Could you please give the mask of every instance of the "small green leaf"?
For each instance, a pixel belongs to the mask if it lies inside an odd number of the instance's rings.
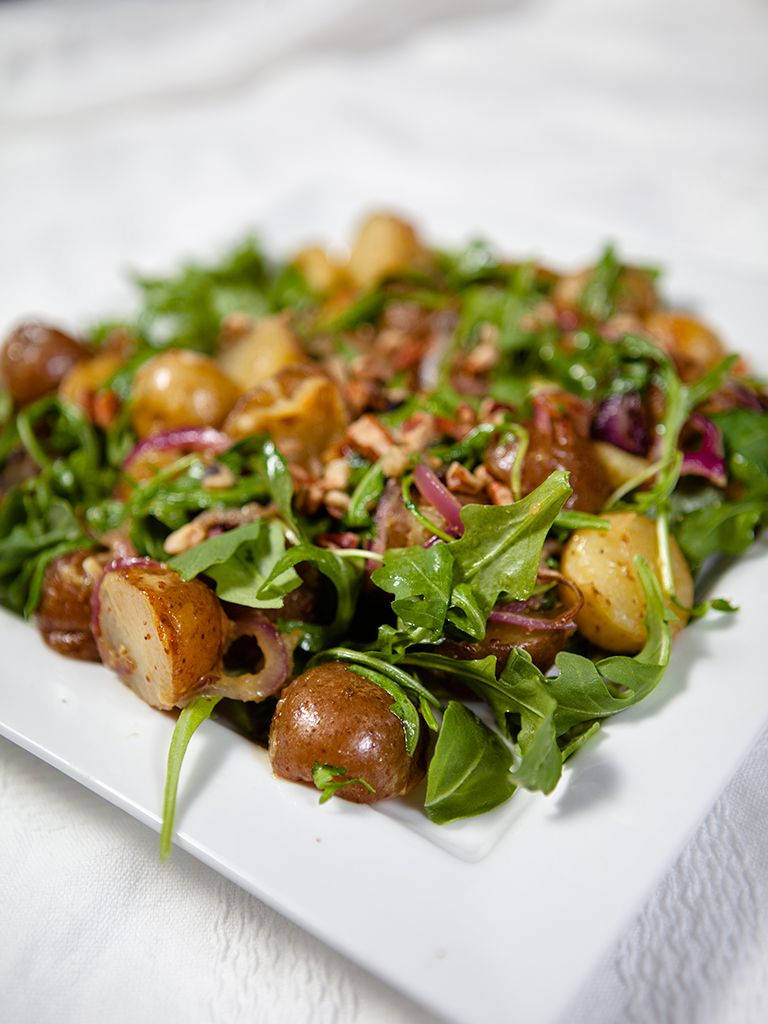
[[[446,708],[434,752],[428,770],[425,809],[431,820],[440,825],[461,818],[485,813],[510,798],[516,789],[511,774],[513,755],[509,747],[471,711],[457,701],[451,701]]]
[[[438,543],[429,548],[418,547],[386,550],[382,565],[371,574],[372,581],[383,590],[394,595],[392,609],[405,626],[413,630],[418,630],[420,642],[437,642],[442,636],[451,593],[453,559],[445,544]]]
[[[201,696],[191,701],[181,712],[175,726],[168,754],[162,825],[160,842],[162,860],[170,855],[178,787],[182,763],[191,737],[203,722],[210,717],[217,704],[223,698],[216,696]]]
[[[375,793],[375,788],[362,777],[346,778],[346,768],[315,762],[312,769],[313,782],[317,789],[321,791],[320,805],[326,802],[345,786],[357,784],[361,785],[371,793]]]

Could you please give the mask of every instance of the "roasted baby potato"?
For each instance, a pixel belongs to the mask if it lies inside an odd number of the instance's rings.
[[[610,484],[611,488],[615,489],[637,476],[650,466],[650,461],[642,456],[634,455],[610,443],[601,441],[592,441],[592,450],[594,455],[601,466]]]
[[[85,561],[94,557],[91,550],[85,549],[58,556],[48,566],[45,572],[40,603],[37,612],[37,624],[43,638],[48,645],[61,654],[82,660],[99,661],[99,656],[91,628],[91,599],[95,578],[84,566]]]
[[[363,222],[353,243],[348,266],[350,277],[359,288],[371,288],[390,275],[417,265],[425,259],[425,250],[413,227],[405,221],[389,214],[379,213],[371,216]]]
[[[234,441],[261,432],[268,432],[288,462],[309,465],[320,458],[328,447],[343,436],[348,422],[347,412],[337,385],[324,374],[310,367],[294,366],[286,368],[245,395],[239,400],[224,423],[224,430]]]
[[[99,584],[94,599],[94,634],[101,659],[149,705],[166,710],[183,704],[200,689],[211,674],[217,675],[227,637],[227,623],[217,598],[204,584],[196,580],[185,582],[173,571],[161,565],[141,561],[106,571]]]
[[[242,391],[248,391],[286,367],[303,361],[305,356],[284,314],[259,318],[252,322],[248,328],[227,343],[218,357],[218,364]]]
[[[88,349],[74,338],[55,328],[36,321],[30,321],[21,324],[7,337],[0,351],[0,380],[16,404],[24,404],[43,396],[56,389],[60,382],[75,364],[87,357]]]
[[[182,427],[206,426],[219,427],[238,398],[239,388],[212,359],[188,350],[174,349],[162,353],[149,360],[136,373],[131,394],[132,407],[131,416],[133,426],[140,438],[164,431]]]
[[[345,283],[345,274],[343,269],[329,254],[322,246],[309,246],[296,253],[292,262],[303,275],[310,289],[317,295],[324,295]]]
[[[63,378],[59,386],[59,396],[75,405],[90,414],[94,394],[120,369],[124,362],[124,357],[121,353],[105,351],[74,365]]]
[[[647,636],[644,620],[646,608],[645,596],[634,565],[635,556],[642,555],[658,576],[660,572],[656,528],[653,520],[634,512],[616,512],[604,517],[611,523],[608,531],[588,529],[575,530],[564,548],[560,572],[582,592],[584,603],[576,618],[578,629],[590,642],[607,651],[631,654],[641,650]],[[676,596],[682,607],[689,608],[693,601],[693,582],[689,567],[676,541],[670,538],[672,570]],[[675,633],[687,623],[688,614],[670,603],[674,616],[671,627]]]
[[[339,796],[357,803],[368,803],[404,794],[416,783],[423,773],[418,755],[410,756],[407,752],[402,722],[390,709],[393,699],[386,691],[340,662],[329,662],[306,671],[284,690],[272,721],[269,739],[269,750],[272,767],[276,775],[292,781],[312,782],[312,765],[319,764],[345,768],[347,778],[363,778],[374,790],[373,794],[360,784],[344,786],[338,792]]]
[[[676,364],[682,379],[687,382],[692,382],[698,379],[725,357],[726,351],[722,343],[716,334],[699,320],[685,313],[657,310],[649,314],[645,319],[645,328],[664,351],[670,355]]]

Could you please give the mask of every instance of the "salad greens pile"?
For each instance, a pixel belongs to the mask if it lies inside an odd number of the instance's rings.
[[[674,545],[696,574],[712,559],[744,553],[768,518],[768,403],[761,383],[746,376],[734,355],[711,359],[695,375],[685,371],[674,345],[647,328],[657,272],[627,267],[609,246],[589,272],[564,278],[532,262],[508,263],[479,241],[457,252],[438,251],[363,288],[347,280],[323,293],[296,262],[272,263],[249,237],[216,264],[188,264],[171,277],[136,278],[141,304],[135,317],[94,326],[87,338],[90,354],[109,350],[117,335],[130,339],[119,366],[95,390],[115,407],[106,423],[56,393],[20,405],[9,390],[0,396],[0,603],[29,618],[38,609],[47,568],[62,555],[87,549],[103,554],[116,534],[138,555],[164,562],[185,581],[202,578],[224,605],[256,610],[295,639],[294,670],[339,661],[388,693],[409,756],[426,759],[425,811],[437,824],[482,813],[506,801],[519,788],[550,793],[560,780],[564,762],[596,733],[604,719],[638,703],[657,686],[668,663],[675,606]],[[283,451],[278,431],[233,438],[222,451],[178,450],[143,474],[136,471],[132,389],[136,373],[161,350],[187,349],[216,358],[227,316],[256,319],[285,311],[307,361],[337,383],[353,418],[390,439],[382,452],[341,437],[332,455],[343,470],[340,486],[324,486],[327,465],[296,464]],[[552,625],[563,606],[556,582],[563,546],[575,531],[607,531],[606,511],[644,515],[655,523],[659,559],[655,568],[639,555],[632,563],[645,601],[645,643],[635,655],[598,650],[576,631],[579,617]],[[231,701],[202,693],[181,710],[169,755],[163,842],[168,849],[182,758],[193,733],[216,709],[235,722],[246,721]],[[506,617],[539,638],[549,629],[563,638],[548,664],[539,664],[524,635],[503,650],[488,645],[489,625]],[[322,800],[372,785],[343,764],[317,762],[311,774]],[[583,480],[598,472],[594,441],[613,447],[633,468],[585,501]],[[244,513],[185,549],[170,553],[167,539],[208,512]],[[320,611],[301,618],[290,598],[309,589],[320,595]],[[223,486],[210,487],[212,465],[225,477]],[[419,445],[408,433],[427,425]],[[718,598],[707,607],[732,610]]]

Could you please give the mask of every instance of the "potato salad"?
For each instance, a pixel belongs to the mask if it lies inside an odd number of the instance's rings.
[[[44,642],[63,656],[103,662],[141,701],[178,716],[168,757],[162,845],[169,850],[183,755],[196,728],[211,716],[267,748],[275,777],[316,788],[319,798],[367,803],[410,795],[436,824],[488,812],[522,788],[548,794],[557,786],[565,763],[614,715],[644,699],[663,679],[673,637],[695,617],[736,611],[726,599],[701,592],[702,569],[746,551],[768,516],[768,398],[763,384],[702,319],[662,302],[657,269],[628,265],[610,245],[586,269],[562,273],[535,259],[511,260],[480,240],[453,251],[429,245],[411,222],[379,212],[363,220],[347,251],[311,245],[282,260],[270,260],[251,236],[214,263],[189,263],[168,277],[138,277],[136,311],[75,333],[43,321],[12,324],[0,353],[0,602],[35,623]]]

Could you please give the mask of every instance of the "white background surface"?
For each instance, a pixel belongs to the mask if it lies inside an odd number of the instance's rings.
[[[768,9],[756,0],[669,4],[659,0],[472,4],[443,2],[408,3],[158,3],[21,2],[0,4],[0,327],[22,313],[38,312],[75,324],[129,301],[119,273],[123,266],[163,267],[183,253],[226,243],[248,225],[263,225],[275,244],[329,234],[341,237],[363,206],[386,201],[416,211],[432,234],[447,240],[482,230],[512,250],[537,250],[565,259],[584,258],[608,235],[639,256],[720,263],[763,289],[768,263]],[[407,1002],[184,854],[160,867],[154,834],[3,740],[0,748],[0,1007],[4,1021],[17,1022],[272,1021],[366,1022],[427,1019]],[[768,1014],[768,740],[765,736],[618,947],[612,951],[567,1019],[582,1022],[758,1022]],[[737,692],[738,672],[723,685]]]

